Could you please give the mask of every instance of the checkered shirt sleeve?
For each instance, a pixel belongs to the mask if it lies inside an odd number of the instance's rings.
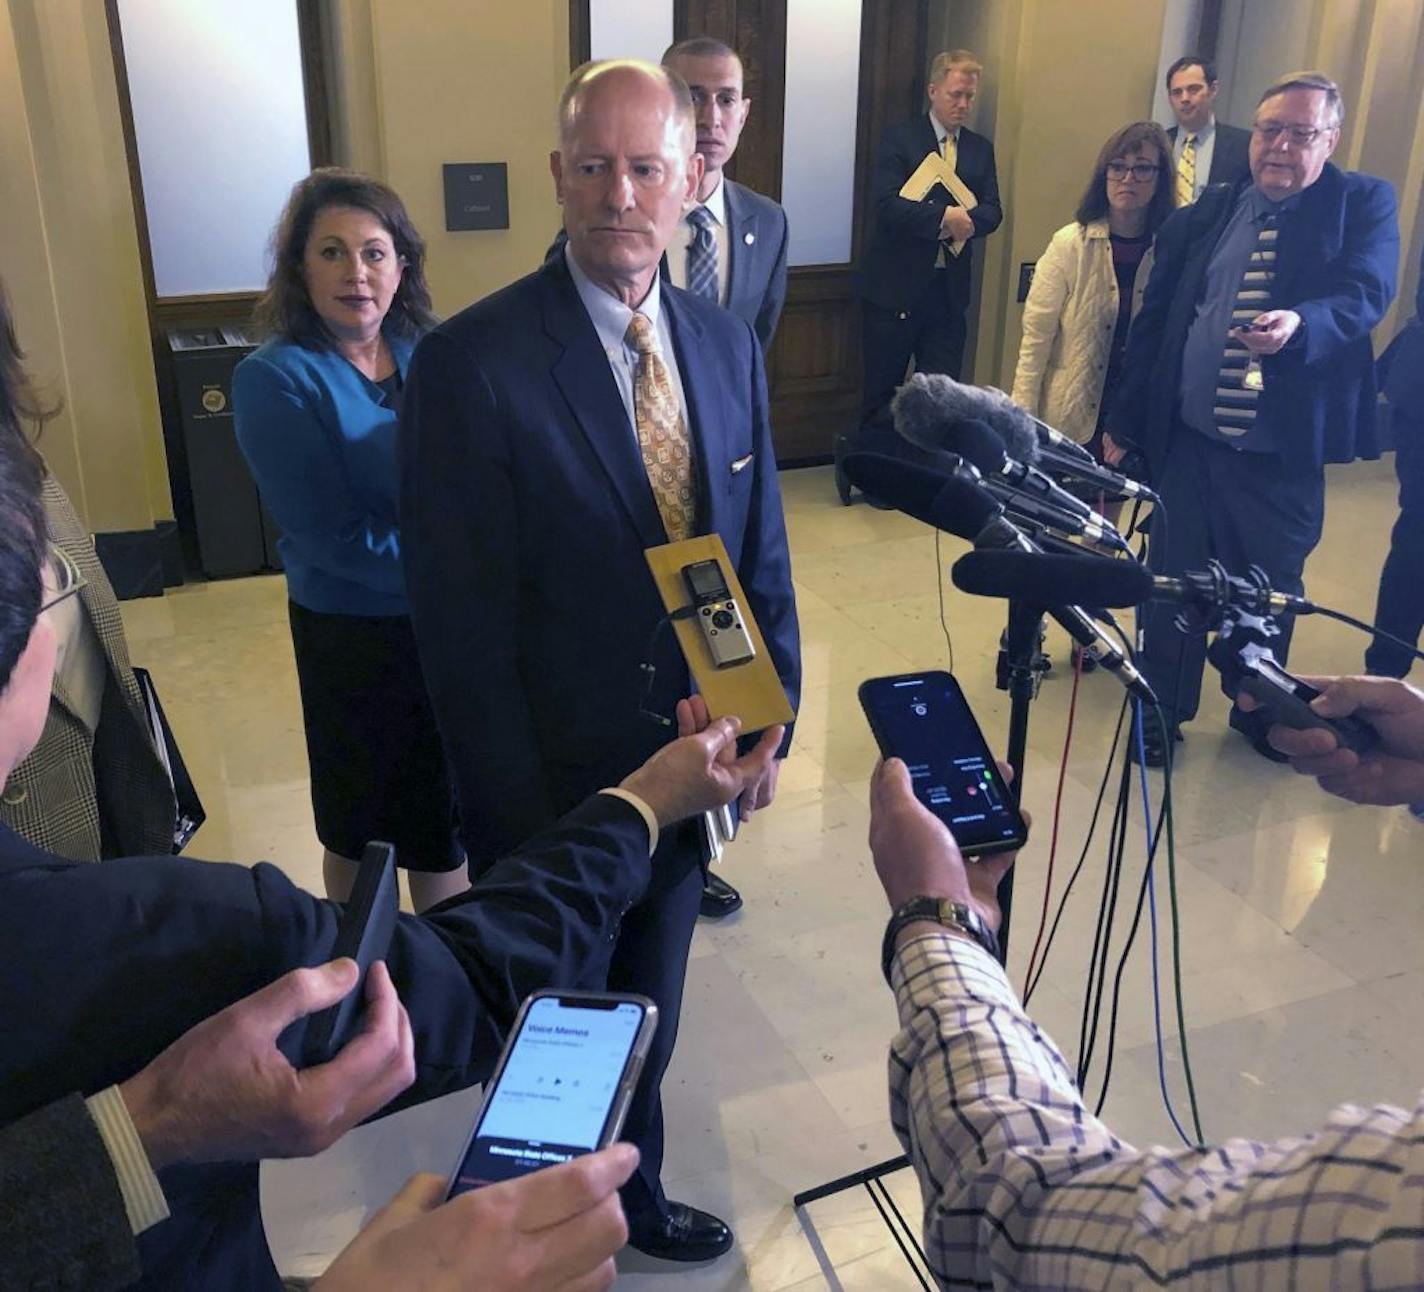
[[[1000,966],[973,942],[946,934],[928,934],[901,945],[891,975],[901,1024],[889,1060],[891,1121],[918,1174],[923,1196],[925,1251],[940,1287],[1049,1292],[1101,1292],[1105,1289],[1319,1290],[1424,1288],[1424,1100],[1414,1109],[1340,1107],[1315,1134],[1269,1144],[1235,1140],[1205,1149],[1134,1149],[1086,1110],[1058,1048],[1028,1018]]]

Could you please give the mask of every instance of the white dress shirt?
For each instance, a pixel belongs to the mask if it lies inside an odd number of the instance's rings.
[[[580,298],[599,336],[628,416],[630,429],[636,438],[634,387],[638,358],[637,352],[626,339],[627,330],[634,311],[620,300],[594,283],[580,267],[570,247],[565,245],[565,258]],[[691,420],[678,366],[669,319],[661,309],[660,274],[654,273],[650,290],[636,309],[653,324],[659,353],[666,365],[691,439]]]
[[[1208,183],[1211,166],[1214,157],[1215,131],[1216,122],[1213,115],[1205,128],[1195,135],[1196,147],[1193,200],[1197,200]],[[1173,147],[1173,174],[1172,181],[1175,186],[1175,174],[1189,133],[1179,123]]]
[[[716,246],[718,286],[718,303],[726,307],[729,297],[730,243],[725,200],[726,186],[720,174],[715,189],[702,204],[713,218],[712,229]],[[685,212],[666,251],[670,280],[677,288],[686,289],[688,252],[696,232]]]

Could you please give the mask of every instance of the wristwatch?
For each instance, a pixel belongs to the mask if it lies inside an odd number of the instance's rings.
[[[882,971],[889,984],[897,936],[904,927],[917,921],[931,921],[967,934],[997,960],[1000,954],[998,939],[983,918],[973,909],[965,904],[944,898],[920,896],[908,900],[893,911],[887,926],[882,946]]]

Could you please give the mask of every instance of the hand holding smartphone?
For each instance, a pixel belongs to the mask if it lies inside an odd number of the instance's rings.
[[[956,680],[943,670],[870,679],[859,687],[859,698],[883,757],[897,757],[907,764],[916,798],[949,828],[966,859],[1020,848],[1027,840],[1027,826]]]
[[[648,998],[631,994],[568,992],[550,989],[535,992],[523,1003],[448,1186],[447,1199],[476,1188],[529,1173],[605,1147],[617,1141],[657,1023],[657,1008]]]

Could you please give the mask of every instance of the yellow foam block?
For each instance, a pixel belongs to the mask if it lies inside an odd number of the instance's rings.
[[[744,734],[791,721],[794,715],[759,627],[719,534],[711,534],[647,549],[645,555],[665,607],[670,613],[690,603],[690,596],[681,572],[686,565],[715,558],[741,610],[744,624],[756,650],[754,659],[726,668],[717,668],[698,624],[692,620],[674,620],[673,627],[699,693],[704,697],[712,718],[733,715],[741,719]]]

